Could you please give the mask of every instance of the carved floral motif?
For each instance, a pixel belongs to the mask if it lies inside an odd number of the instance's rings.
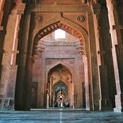
[[[85,20],[85,17],[82,15],[81,15],[77,17],[77,21],[82,22],[86,21]]]

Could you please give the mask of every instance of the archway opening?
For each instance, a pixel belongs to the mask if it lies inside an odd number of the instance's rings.
[[[68,106],[72,107],[73,105],[73,98],[75,97],[72,97],[73,93],[74,93],[72,89],[73,84],[72,79],[72,74],[69,69],[65,66],[61,64],[59,64],[57,65],[50,70],[48,74],[47,91],[48,92],[47,95],[47,108],[50,107],[70,107]]]
[[[69,99],[68,92],[68,88],[64,83],[64,82],[59,81],[55,86],[54,84],[53,93],[53,107],[61,107],[61,108],[65,107],[69,107]]]
[[[83,92],[84,75],[84,67],[82,54],[82,46],[80,40],[71,34],[65,31],[65,38],[63,38],[55,39],[55,32],[53,32],[44,37],[39,40],[35,46],[34,54],[33,58],[34,58],[33,68],[32,81],[32,107],[35,108],[35,107],[40,108],[51,107],[55,107],[55,105],[56,101],[59,107],[59,102],[57,102],[56,100],[53,95],[53,91],[54,84],[55,84],[60,81],[64,83],[67,87],[68,89],[68,95],[66,95],[67,93],[64,92],[64,97],[70,97],[64,102],[66,106],[73,107],[84,107],[84,96]],[[53,73],[55,74],[56,72],[57,76],[53,78]],[[55,97],[61,92],[59,91],[60,92],[56,92]],[[77,94],[75,96],[74,92],[75,93]],[[76,83],[75,85],[73,84]]]
[[[34,56],[37,52],[39,46],[37,45],[40,45],[42,41],[42,38],[48,37],[46,36],[49,35],[55,31],[55,33],[58,31],[59,33],[60,38],[58,38],[57,36],[59,35],[57,33],[56,36],[57,34],[56,39],[60,40],[59,39],[65,41],[63,40],[67,38],[66,32],[67,33],[73,37],[74,37],[73,39],[75,40],[76,37],[76,40],[79,42],[76,42],[80,45],[78,47],[80,54],[85,54],[85,40],[81,32],[67,24],[63,23],[59,21],[58,22],[52,23],[52,24],[45,27],[40,30],[35,36],[33,44],[33,54]],[[65,38],[62,38],[61,37],[61,36],[63,37]],[[53,38],[54,40],[55,38],[55,37]]]
[[[60,29],[57,29],[55,32],[55,39],[65,39],[66,37],[66,32]]]

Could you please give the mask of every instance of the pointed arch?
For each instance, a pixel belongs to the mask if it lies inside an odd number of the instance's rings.
[[[67,101],[71,103],[70,104],[71,106],[75,104],[73,102],[74,98],[74,94],[71,94],[74,93],[74,88],[73,90],[74,86],[74,83],[72,75],[73,76],[71,69],[72,68],[66,67],[68,66],[61,63],[57,63],[55,64],[49,67],[51,68],[48,69],[47,76],[48,77],[50,78],[47,80],[50,80],[46,82],[48,82],[47,87],[47,89],[49,89],[51,93],[50,94],[50,106],[52,101],[53,106],[54,108],[55,96],[56,98],[55,91],[56,91],[55,87],[58,85],[60,84],[58,83],[63,83],[67,88],[67,93],[66,91],[67,95]],[[59,69],[59,70],[61,69],[62,68],[66,71],[68,72],[70,79],[69,77],[69,81],[66,81],[68,80],[61,78],[57,80],[59,81],[55,80],[53,83],[53,79],[50,79],[53,74],[54,70],[55,72],[59,72],[57,70]],[[59,67],[59,65],[61,65],[60,69]],[[58,68],[58,69],[54,69],[57,68]],[[71,92],[72,89],[72,93]]]
[[[85,42],[89,41],[88,40],[88,34],[86,30],[81,26],[63,17],[59,17],[55,18],[47,22],[46,23],[44,27],[39,30],[36,34],[34,38],[33,47],[33,55],[36,48],[37,44],[38,46],[38,41],[45,36],[53,32],[58,29],[61,29],[74,36],[80,40],[81,49],[81,53],[84,54],[85,54]]]
[[[48,73],[55,67],[59,65],[62,65],[66,70],[70,72],[71,75],[75,75],[72,73],[74,73],[73,69],[69,66],[68,65],[61,62],[56,62],[58,63],[53,64],[48,67],[47,72]]]

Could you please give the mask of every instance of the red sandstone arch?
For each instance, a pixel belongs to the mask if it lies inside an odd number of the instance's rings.
[[[70,68],[65,65],[61,63],[58,63],[54,65],[49,69],[48,68],[47,77],[51,75],[48,74],[52,73],[52,70],[56,67],[60,65],[62,65],[63,68],[67,71],[68,71],[71,77],[71,81],[72,82],[68,83],[64,80],[62,79],[54,83],[52,88],[53,90],[54,86],[58,84],[59,82],[60,81],[64,83],[68,88],[68,92],[70,104],[72,107],[74,104],[74,96],[73,95],[75,94],[71,94],[74,93],[75,88],[74,85],[73,79],[72,74],[73,76],[71,69],[72,68]],[[51,93],[50,95],[49,93],[50,98],[50,102],[53,102],[51,100],[52,96],[53,98],[53,93]],[[73,90],[72,93],[69,92],[72,90]],[[49,102],[47,102],[47,106],[48,104]],[[47,81],[48,83],[48,80]],[[49,85],[50,87],[50,84]],[[48,90],[48,87],[47,88]],[[50,104],[51,106],[51,103]],[[47,96],[48,96],[48,95],[47,95]]]
[[[40,29],[37,33],[34,38],[33,47],[33,54],[35,54],[35,50],[37,45],[38,45],[38,41],[45,36],[60,28],[61,29],[74,36],[80,40],[80,46],[81,44],[80,50],[81,48],[81,54],[85,54],[85,50],[87,46],[85,46],[85,43],[89,42],[88,41],[88,34],[86,30],[81,26],[75,23],[74,23],[71,21],[62,17],[57,17],[59,18],[56,18],[48,22],[48,24],[44,24],[46,25]]]
[[[74,82],[73,83],[74,79],[75,76],[73,72],[72,68],[71,68],[67,65],[66,65],[63,63],[58,62],[58,63],[52,65],[48,70],[46,75],[47,75],[48,78],[48,75],[52,70],[54,68],[58,66],[58,65],[62,65],[64,69],[68,71],[70,73],[73,84]],[[68,86],[66,82],[63,80],[62,81]],[[57,84],[56,82],[55,84]]]
[[[61,62],[56,62],[58,63],[53,64],[48,67],[47,73],[48,73],[55,67],[61,64],[61,65],[65,67],[65,69],[69,71],[71,74],[71,76],[74,72],[72,68],[66,64]]]
[[[99,101],[96,99],[100,99],[99,84],[99,81],[97,77],[94,76],[98,76],[97,63],[96,49],[94,48],[92,48],[96,45],[95,42],[96,42],[95,39],[94,28],[93,21],[93,17],[91,13],[90,15],[88,15],[89,30],[88,32],[84,29],[83,28],[83,27],[78,24],[75,23],[67,19],[60,16],[61,17],[57,17],[53,19],[48,22],[46,22],[45,26],[42,27],[40,31],[39,31],[35,34],[33,36],[33,56],[34,54],[35,47],[38,43],[38,41],[46,35],[50,34],[51,32],[56,30],[57,29],[62,27],[53,28],[56,26],[53,24],[59,23],[67,26],[72,28],[73,30],[77,31],[78,35],[80,34],[83,39],[81,45],[83,47],[85,47],[81,50],[83,51],[82,54],[85,54],[87,57],[87,61],[88,73],[89,81],[91,89],[90,93],[91,107],[94,108],[92,107],[97,107],[97,108],[99,107],[99,103],[95,103]],[[51,26],[52,29],[53,27],[52,31],[48,31],[47,31],[49,26]],[[45,33],[45,35],[41,32],[44,31]],[[97,90],[99,93],[95,93]],[[67,28],[62,29],[65,30],[65,29]],[[95,96],[95,97],[93,96],[94,94]],[[93,105],[95,104],[96,106]],[[46,27],[46,31],[45,29]],[[50,28],[48,29],[50,30]],[[88,34],[89,32],[89,36]],[[93,99],[94,97],[94,101]],[[53,25],[55,26],[52,26]]]

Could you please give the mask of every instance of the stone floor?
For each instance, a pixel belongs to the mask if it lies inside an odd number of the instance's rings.
[[[86,111],[78,109],[74,110],[57,109],[53,110],[55,109],[45,110],[46,109],[42,110],[38,110],[24,111],[20,111],[4,110],[0,110],[0,123],[123,123],[123,113],[116,113],[109,111],[111,112],[98,112]]]

